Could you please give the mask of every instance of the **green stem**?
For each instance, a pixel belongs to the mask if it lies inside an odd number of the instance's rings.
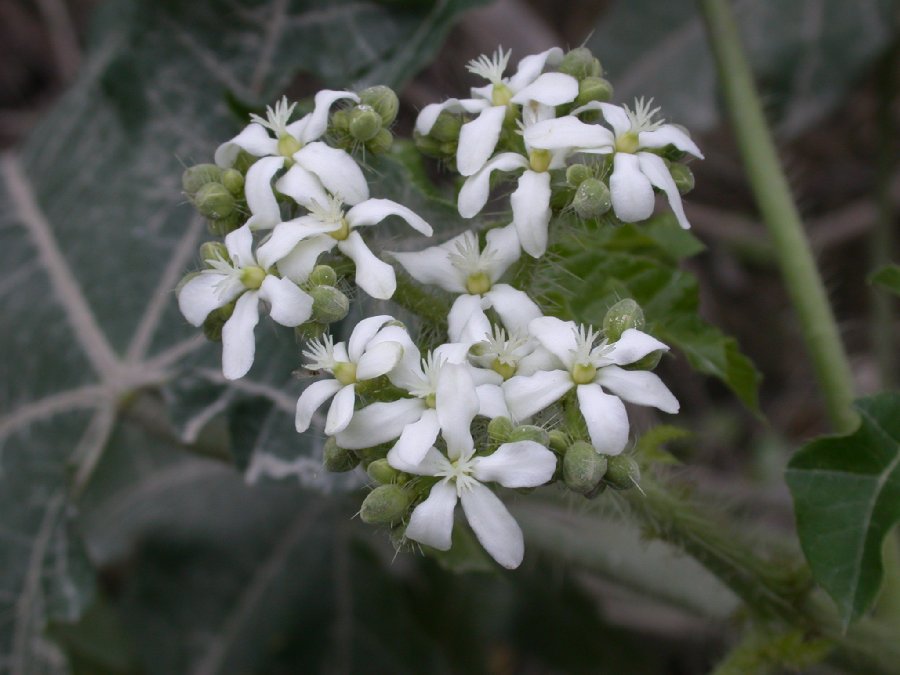
[[[698,0],[707,26],[709,39],[716,60],[720,82],[730,118],[759,208],[773,238],[778,259],[790,297],[799,316],[804,337],[824,396],[832,424],[838,432],[850,432],[859,420],[851,406],[854,394],[851,371],[831,309],[786,178],[779,162],[772,137],[767,125],[749,67],[743,54],[739,33],[728,0]]]

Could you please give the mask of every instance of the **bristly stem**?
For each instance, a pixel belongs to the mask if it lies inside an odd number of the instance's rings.
[[[851,406],[854,395],[851,370],[821,278],[818,273],[789,185],[779,160],[741,44],[739,33],[728,0],[698,0],[719,74],[719,81],[731,121],[757,203],[774,243],[777,257],[790,297],[799,317],[803,333],[826,403],[832,426],[839,432],[849,432],[855,428],[859,418]]]

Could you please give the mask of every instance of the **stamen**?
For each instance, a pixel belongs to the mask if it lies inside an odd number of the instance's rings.
[[[317,200],[312,199],[308,209],[315,218],[324,223],[332,223],[336,225],[340,225],[344,216],[343,205],[342,199],[338,196],[329,196],[326,204],[320,204]]]
[[[258,115],[254,114],[250,115],[251,121],[255,122],[273,131],[276,137],[281,137],[287,133],[286,128],[297,104],[296,103],[289,103],[285,95],[275,105],[274,110],[271,106],[267,106],[265,119]]]
[[[334,354],[334,344],[332,335],[326,334],[321,339],[317,338],[310,341],[307,348],[302,351],[302,356],[309,360],[303,366],[310,370],[332,370],[337,364]]]
[[[452,265],[467,277],[476,274],[489,272],[498,252],[488,248],[481,252],[477,237],[473,232],[467,231],[455,245],[456,251],[449,254],[449,259]]]
[[[502,84],[503,73],[507,67],[509,59],[511,55],[511,50],[504,51],[502,47],[499,47],[490,58],[486,55],[481,55],[480,57],[469,62],[466,67],[469,72],[484,78],[495,85]]]
[[[623,106],[631,124],[632,132],[652,131],[660,127],[666,121],[662,118],[655,120],[652,118],[660,111],[660,107],[651,108],[653,102],[652,98],[646,100],[643,97],[635,99],[635,104],[633,109],[629,109],[628,106]]]

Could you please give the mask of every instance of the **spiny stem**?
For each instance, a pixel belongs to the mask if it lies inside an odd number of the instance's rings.
[[[804,337],[822,390],[833,427],[839,432],[849,432],[855,428],[859,418],[852,408],[853,386],[851,371],[825,291],[802,227],[801,221],[766,122],[749,67],[743,53],[739,34],[728,0],[698,0],[719,73],[719,78],[729,115],[759,208],[773,238],[777,257],[790,296],[799,317]]]

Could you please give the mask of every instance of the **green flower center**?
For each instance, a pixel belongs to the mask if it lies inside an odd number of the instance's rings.
[[[551,162],[552,156],[550,151],[545,149],[537,149],[529,151],[529,162],[531,170],[538,172],[544,172],[548,170]]]
[[[508,105],[513,95],[510,89],[506,85],[501,83],[502,84],[494,84],[492,91],[492,104],[495,106]]]
[[[266,276],[266,272],[261,267],[255,266],[243,268],[240,275],[240,281],[247,289],[254,290],[260,288]]]
[[[615,144],[615,150],[618,152],[629,153],[633,153],[637,151],[639,147],[639,141],[637,133],[630,131],[617,137]]]
[[[356,364],[349,362],[339,362],[334,366],[333,371],[335,378],[343,385],[355,384],[356,380],[356,375],[357,369]]]
[[[278,139],[277,150],[280,155],[290,158],[303,147],[301,142],[289,134],[284,134]]]
[[[597,372],[596,367],[589,363],[587,364],[575,364],[571,371],[571,376],[574,383],[578,385],[588,384],[592,382],[596,376]]]
[[[484,272],[477,272],[468,276],[466,280],[466,288],[468,293],[474,295],[481,295],[490,291],[492,284],[490,277]]]
[[[341,218],[340,223],[340,227],[336,230],[327,233],[331,236],[331,237],[338,241],[342,241],[347,239],[350,233],[350,228],[349,224],[345,218]]]
[[[516,374],[516,365],[505,363],[495,358],[490,368],[502,376],[504,380],[507,380]]]

